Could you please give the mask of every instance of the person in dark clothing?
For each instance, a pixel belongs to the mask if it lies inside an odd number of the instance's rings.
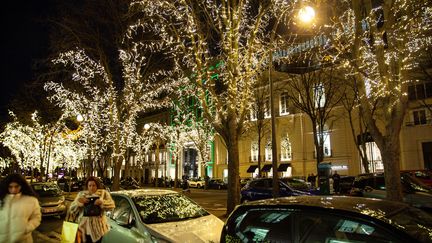
[[[308,176],[307,180],[311,185],[312,187],[316,187],[316,176],[312,173]]]
[[[334,192],[335,194],[339,194],[340,190],[340,175],[336,172],[338,171],[335,171],[332,177],[333,181],[333,186]]]

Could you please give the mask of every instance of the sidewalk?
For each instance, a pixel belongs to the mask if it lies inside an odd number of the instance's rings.
[[[33,242],[36,243],[57,243],[61,241],[61,235],[55,232],[51,232],[46,235],[36,230],[32,232]]]

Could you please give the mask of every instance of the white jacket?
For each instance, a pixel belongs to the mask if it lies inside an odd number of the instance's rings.
[[[41,224],[41,209],[38,200],[32,196],[23,195],[20,193],[18,194],[7,194],[3,200],[3,204],[0,210],[0,243],[32,243],[33,241],[31,233]]]

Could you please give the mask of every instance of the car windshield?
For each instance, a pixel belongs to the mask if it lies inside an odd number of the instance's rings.
[[[168,222],[187,220],[187,219],[196,218],[208,215],[210,214],[204,210],[204,209],[194,202],[185,196],[181,194],[167,194],[163,195],[140,196],[132,198],[135,204],[144,223],[148,224]]]
[[[424,211],[419,209],[410,207],[407,207],[402,210],[396,212],[392,214],[387,215],[388,219],[392,221],[393,224],[405,231],[409,234],[416,238],[421,242],[432,242],[432,216]]]
[[[37,194],[41,197],[52,197],[61,195],[61,191],[62,192],[58,186],[54,184],[33,184],[32,187]]]
[[[420,192],[431,192],[432,190],[432,188],[426,185],[421,181],[415,177],[407,174],[403,174],[401,177],[403,181],[404,179],[410,186],[413,190]]]

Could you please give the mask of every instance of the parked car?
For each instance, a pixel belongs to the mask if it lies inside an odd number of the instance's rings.
[[[430,231],[432,227],[432,217],[423,211],[409,206],[403,203],[393,202],[384,200],[341,196],[300,196],[261,200],[240,205],[235,208],[226,221],[221,234],[220,242],[325,242],[329,243],[344,242],[391,242],[396,243],[419,242],[432,242]]]
[[[248,182],[241,190],[241,203],[245,202],[269,198],[272,198],[272,192],[273,188],[272,186],[273,182],[273,178],[260,178]],[[279,180],[279,196],[282,197],[291,196],[306,195],[310,195],[310,193],[298,190],[296,190]]]
[[[421,181],[425,184],[431,187],[432,187],[432,171],[430,170],[404,170],[400,172],[406,173],[410,173],[409,174],[415,177]]]
[[[308,183],[303,180],[298,178],[288,177],[283,177],[285,178],[281,178],[280,180],[292,188],[296,190],[307,192],[317,195],[319,194],[319,190],[313,187]]]
[[[226,189],[227,187],[227,183],[225,182],[221,179],[210,179],[208,182],[208,188],[211,189]]]
[[[340,190],[340,194],[350,194],[351,190],[352,189],[355,178],[355,176],[340,176],[339,184]]]
[[[205,183],[204,179],[198,178],[192,178],[187,180],[188,184],[189,187],[196,188],[204,188],[205,184]]]
[[[43,216],[54,216],[56,215],[61,216],[65,216],[67,209],[65,203],[65,198],[62,191],[56,183],[52,182],[36,182],[31,184],[31,186],[38,196],[39,203],[41,207],[41,211]]]
[[[420,181],[416,178],[412,176],[408,173],[401,173],[401,181],[403,193],[403,198],[404,202],[416,207],[432,212],[432,188],[427,186]],[[386,190],[384,177],[384,173],[376,174],[362,174],[356,177],[351,191],[351,195],[375,198],[386,198]]]
[[[135,179],[130,177],[131,178],[124,179],[120,181],[120,188],[124,190],[134,189],[138,189],[141,188],[139,184]]]
[[[157,189],[137,189],[135,190],[127,190],[114,192],[111,194],[116,206],[113,210],[107,213],[109,224],[111,229],[103,238],[102,242],[177,242],[218,242],[223,225],[223,222],[215,216],[209,213],[200,206],[183,194],[171,190]]]
[[[83,182],[80,181],[76,178],[67,177],[63,177],[57,180],[57,184],[59,185],[60,189],[67,192],[71,191],[71,192],[75,191],[79,191],[82,190],[83,186]]]
[[[243,188],[249,181],[253,180],[253,178],[241,178],[240,181],[240,187]]]

